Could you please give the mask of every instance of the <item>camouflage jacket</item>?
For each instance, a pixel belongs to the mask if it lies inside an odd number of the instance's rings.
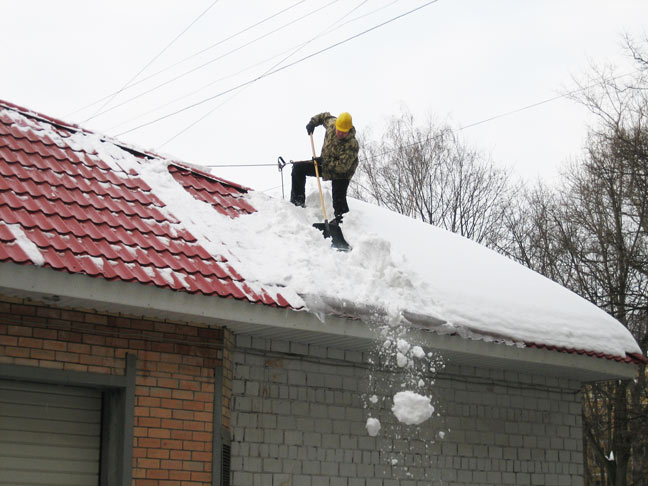
[[[315,126],[324,126],[326,130],[324,141],[321,152],[323,160],[321,171],[323,180],[346,179],[352,179],[359,162],[358,157],[359,145],[355,136],[356,131],[353,126],[347,136],[341,140],[337,138],[335,124],[336,118],[326,111],[312,117],[311,122]]]

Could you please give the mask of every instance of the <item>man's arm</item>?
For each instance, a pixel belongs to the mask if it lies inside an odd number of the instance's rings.
[[[323,112],[312,117],[306,127],[307,131],[309,135],[313,133],[315,127],[319,126],[324,125],[326,120],[330,118],[335,118],[328,112]]]

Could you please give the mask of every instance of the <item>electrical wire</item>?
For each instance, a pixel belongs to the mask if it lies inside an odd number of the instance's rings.
[[[515,114],[553,102],[560,99],[569,97],[592,88],[601,84],[601,80],[590,85],[559,95],[536,102],[519,108],[495,115],[460,127],[455,130],[457,132],[480,125]],[[383,152],[364,159],[366,161],[380,157],[404,148],[408,148],[423,144],[436,139],[441,135],[435,135],[426,139]],[[630,75],[637,71],[632,71],[609,78],[604,81],[613,81]]]
[[[214,0],[211,4],[168,44],[143,67],[120,89],[111,95],[107,100],[95,113],[95,114],[83,121],[85,123],[100,115],[101,110],[113,101],[115,97],[128,88],[131,84],[136,79],[167,50],[210,10],[219,0]]]
[[[318,34],[299,46],[288,55],[272,66],[261,75],[263,76],[285,62],[309,44],[331,30],[335,25],[339,23],[363,5],[367,3],[368,0],[361,0],[363,1],[340,18],[328,26]],[[193,122],[191,123],[161,144],[158,148],[161,148],[192,128],[206,118],[212,115],[215,111],[219,109],[252,85],[247,85],[222,103],[213,108]]]
[[[262,75],[204,99],[155,119],[146,123],[141,124],[131,129],[119,133],[115,135],[117,137],[135,131],[196,107],[229,93],[258,81],[264,78],[282,71],[294,66],[300,63],[344,44],[411,14],[439,1],[440,0],[432,0],[424,4],[363,31],[326,47],[308,55],[298,60]]]
[[[106,129],[108,133],[122,126],[139,119],[179,101],[194,95],[221,81],[237,76],[245,72],[255,68],[269,61],[271,61],[295,49],[305,45],[310,41],[294,46],[270,57],[256,63],[248,66],[236,72],[218,78],[189,93],[182,95],[131,118],[125,121],[121,122]],[[349,24],[374,14],[402,0],[394,0],[389,3],[355,18],[349,20],[328,31],[326,34],[329,34]]]
[[[290,26],[326,8],[335,3],[341,0],[331,0],[330,2],[306,14],[252,40],[219,56],[191,69],[136,95],[112,107],[94,115],[94,117],[101,116],[144,96],[187,76],[213,63],[239,51],[265,38]]]
[[[124,90],[129,89],[138,85],[166,71],[215,47],[242,34],[263,23],[289,10],[306,1],[307,0],[299,0],[298,2],[272,15],[233,34],[228,37],[209,46],[179,61],[156,72],[134,83],[132,83],[121,89]],[[117,94],[119,92],[115,92],[105,96],[66,115],[68,117],[93,106]]]

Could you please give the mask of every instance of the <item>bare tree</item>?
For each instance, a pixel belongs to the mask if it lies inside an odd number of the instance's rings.
[[[554,189],[540,187],[526,193],[519,214],[511,213],[505,221],[509,230],[508,253],[519,261],[572,289],[616,318],[632,332],[645,355],[648,347],[648,108],[647,87],[648,64],[638,47],[628,45],[629,52],[638,61],[638,69],[632,77],[615,75],[610,68],[593,68],[589,79],[582,82],[574,99],[586,106],[595,117],[582,158],[568,168],[562,184]],[[642,368],[636,380],[618,381],[587,386],[584,390],[583,421],[586,462],[586,485],[648,485],[648,397],[646,389],[646,371]]]
[[[379,142],[362,142],[360,168],[354,195],[395,211],[444,228],[491,247],[496,247],[502,236],[502,218],[509,207],[513,194],[507,171],[495,167],[491,160],[474,150],[469,149],[448,126],[436,126],[430,121],[422,128],[417,126],[411,113],[405,113],[398,118],[392,119],[387,130]]]

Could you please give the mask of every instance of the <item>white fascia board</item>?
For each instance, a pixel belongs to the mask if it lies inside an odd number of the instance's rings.
[[[113,281],[81,274],[74,274],[35,266],[0,262],[0,294],[30,298],[62,307],[83,308],[107,312],[174,320],[182,320],[227,327],[235,333],[261,335],[284,340],[298,340],[307,344],[310,337],[329,338],[339,346],[351,349],[370,349],[381,337],[378,329],[358,320],[327,316],[321,320],[312,313],[279,308],[228,298],[174,291],[136,282]],[[528,348],[463,338],[453,335],[442,335],[421,329],[412,329],[407,332],[411,341],[429,349],[434,349],[448,358],[468,365],[523,370],[530,373],[563,375],[581,381],[592,381],[636,377],[638,367],[634,365],[580,355]]]

